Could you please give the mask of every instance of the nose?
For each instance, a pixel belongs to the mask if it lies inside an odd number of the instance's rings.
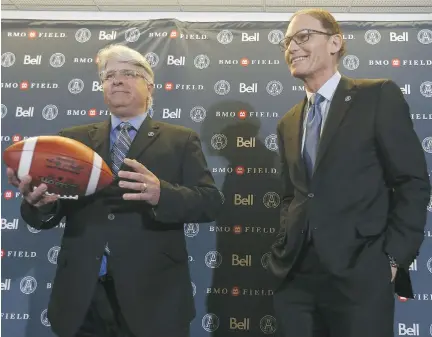
[[[297,44],[294,39],[292,39],[289,44],[287,50],[290,54],[291,54],[296,51],[299,50],[299,46]]]
[[[285,57],[289,65],[291,61],[291,56],[297,52],[300,49],[296,42],[293,40],[291,40],[285,53]]]
[[[112,85],[119,85],[123,84],[123,80],[122,80],[121,76],[115,76],[112,83],[114,84]]]

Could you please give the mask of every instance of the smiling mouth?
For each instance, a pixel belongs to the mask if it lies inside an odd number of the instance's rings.
[[[294,64],[307,59],[310,57],[308,56],[300,56],[296,57],[293,57],[291,60],[291,64]]]

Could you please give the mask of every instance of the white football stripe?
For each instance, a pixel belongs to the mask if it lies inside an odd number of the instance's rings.
[[[17,177],[20,179],[25,176],[28,175],[30,170],[34,153],[35,148],[38,140],[38,137],[32,137],[25,140],[24,143],[17,173]]]
[[[98,155],[95,151],[94,153],[93,160],[93,165],[86,191],[85,195],[90,195],[94,193],[95,193],[99,180],[101,172],[102,164],[103,161],[99,154]]]

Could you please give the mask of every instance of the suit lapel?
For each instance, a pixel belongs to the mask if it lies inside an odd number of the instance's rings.
[[[127,158],[136,159],[141,156],[146,149],[158,138],[160,129],[158,123],[153,122],[149,115],[148,115],[142,124],[135,137],[127,154]],[[111,124],[110,119],[101,123],[95,124],[89,131],[89,135],[92,142],[92,146],[93,150],[100,154],[109,167],[111,167],[110,144],[110,138]],[[124,163],[120,169],[126,169]]]
[[[342,76],[332,99],[327,119],[325,123],[320,142],[315,166],[314,170],[317,170],[325,154],[328,149],[335,134],[339,126],[346,114],[354,98],[356,89],[354,81],[344,76]]]
[[[160,132],[160,128],[158,124],[153,121],[148,114],[138,131],[133,141],[126,157],[130,159],[134,159],[138,160],[138,159],[143,153],[158,137]],[[123,164],[120,169],[125,170],[127,167]]]
[[[98,153],[107,164],[110,168],[111,163],[110,152],[110,134],[111,126],[110,119],[101,123],[95,124],[89,131],[89,135],[92,142],[92,146],[94,151]]]
[[[302,146],[303,128],[303,119],[305,106],[307,102],[306,96],[305,99],[294,107],[289,123],[289,135],[292,135],[291,141],[289,143],[292,147],[289,151],[295,155],[295,163],[303,179],[303,181],[307,181],[306,167],[302,158],[301,150]]]

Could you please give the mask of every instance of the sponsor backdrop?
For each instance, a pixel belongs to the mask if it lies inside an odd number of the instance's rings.
[[[2,150],[14,142],[30,136],[56,133],[64,127],[101,121],[110,117],[104,102],[96,67],[96,53],[100,48],[112,43],[124,43],[142,52],[150,62],[155,72],[156,91],[153,119],[190,127],[199,133],[208,162],[224,198],[224,210],[216,222],[208,224],[185,223],[184,232],[188,244],[192,283],[198,313],[192,324],[192,337],[215,336],[274,336],[279,327],[271,308],[271,281],[266,272],[268,252],[278,230],[278,209],[280,202],[279,159],[275,129],[277,121],[305,95],[302,83],[290,76],[278,43],[286,30],[287,22],[244,22],[190,23],[173,20],[159,20],[140,22],[72,22],[4,20],[2,24],[2,79],[1,130]],[[349,53],[341,60],[340,72],[351,77],[391,78],[397,82],[411,107],[411,116],[431,170],[432,164],[432,39],[431,22],[343,22],[342,26]],[[20,194],[3,179],[1,224],[2,238],[2,330],[5,336],[22,337],[47,337],[52,335],[46,313],[64,223],[49,231],[42,232],[29,228],[19,216]],[[411,267],[416,299],[395,298],[397,305],[395,336],[432,336],[431,316],[432,294],[432,217],[429,217],[421,254]]]

